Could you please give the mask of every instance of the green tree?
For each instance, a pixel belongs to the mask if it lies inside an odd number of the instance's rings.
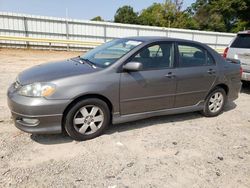
[[[92,17],[91,21],[104,21],[101,16],[97,16],[93,18]]]
[[[250,9],[250,0],[198,0],[185,10],[182,10],[183,0],[167,0],[163,3],[154,3],[150,6],[139,13],[134,12],[133,8],[129,6],[125,6],[118,9],[115,15],[115,22],[123,23],[136,24],[155,26],[180,28],[205,30],[225,32],[237,32],[241,30],[250,28],[250,21],[249,17]]]
[[[172,0],[168,0],[161,4],[159,3],[155,3],[146,9],[143,10],[139,16],[139,24],[146,25],[156,26],[167,27],[184,28],[191,29],[195,29],[197,28],[197,24],[190,14],[186,11],[182,11],[182,6],[183,2],[182,0],[178,0],[170,1]]]
[[[137,24],[138,14],[139,13],[134,12],[133,8],[130,6],[125,6],[121,7],[117,10],[115,15],[114,18],[114,22],[119,23],[133,24]]]
[[[245,28],[250,27],[250,21],[249,17],[250,7],[250,0],[196,0],[196,2],[191,5],[188,9],[188,11],[198,23],[199,29],[203,30],[222,31],[232,32],[236,32]]]
[[[155,3],[149,7],[148,8],[143,10],[139,16],[138,21],[138,23],[142,25],[157,26],[162,26],[162,27],[167,25],[167,20],[165,18],[165,11],[163,5],[159,3]]]

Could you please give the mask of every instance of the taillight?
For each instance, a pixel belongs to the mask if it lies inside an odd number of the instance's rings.
[[[240,75],[242,78],[243,71],[242,67],[240,65]]]
[[[228,48],[225,48],[223,55],[224,59],[225,58],[227,57],[228,49],[230,48],[226,47]]]

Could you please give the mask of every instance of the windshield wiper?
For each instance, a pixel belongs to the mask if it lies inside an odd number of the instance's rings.
[[[93,68],[97,69],[95,68],[97,68],[95,64],[89,60],[87,59],[81,58],[79,55],[78,57],[72,58],[71,59],[71,60],[82,64],[86,63],[87,64]]]
[[[88,59],[83,58],[79,56],[78,57],[83,64],[82,60],[83,61],[89,65],[93,68],[97,69],[95,68],[97,68],[95,63],[94,63]]]

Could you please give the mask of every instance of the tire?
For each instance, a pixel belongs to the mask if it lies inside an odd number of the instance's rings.
[[[217,116],[223,111],[225,104],[227,100],[227,96],[225,90],[223,88],[219,87],[216,88],[210,92],[205,101],[205,103],[203,111],[201,111],[202,114],[207,117],[212,117]]]
[[[96,137],[102,134],[108,126],[110,122],[110,111],[108,105],[103,101],[99,99],[95,98],[88,98],[90,99],[85,99],[78,102],[70,108],[68,112],[65,116],[64,127],[68,135],[75,140],[82,141],[95,138]]]

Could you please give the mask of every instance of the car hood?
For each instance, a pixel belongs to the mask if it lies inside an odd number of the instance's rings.
[[[77,60],[71,60],[73,59],[69,60],[66,60],[58,62],[48,63],[35,66],[28,69],[24,71],[19,74],[17,79],[20,84],[23,85],[30,84],[36,82],[46,82],[58,79],[67,77],[74,76],[91,73],[102,69],[98,68],[94,68],[89,65],[89,64],[77,62]]]

